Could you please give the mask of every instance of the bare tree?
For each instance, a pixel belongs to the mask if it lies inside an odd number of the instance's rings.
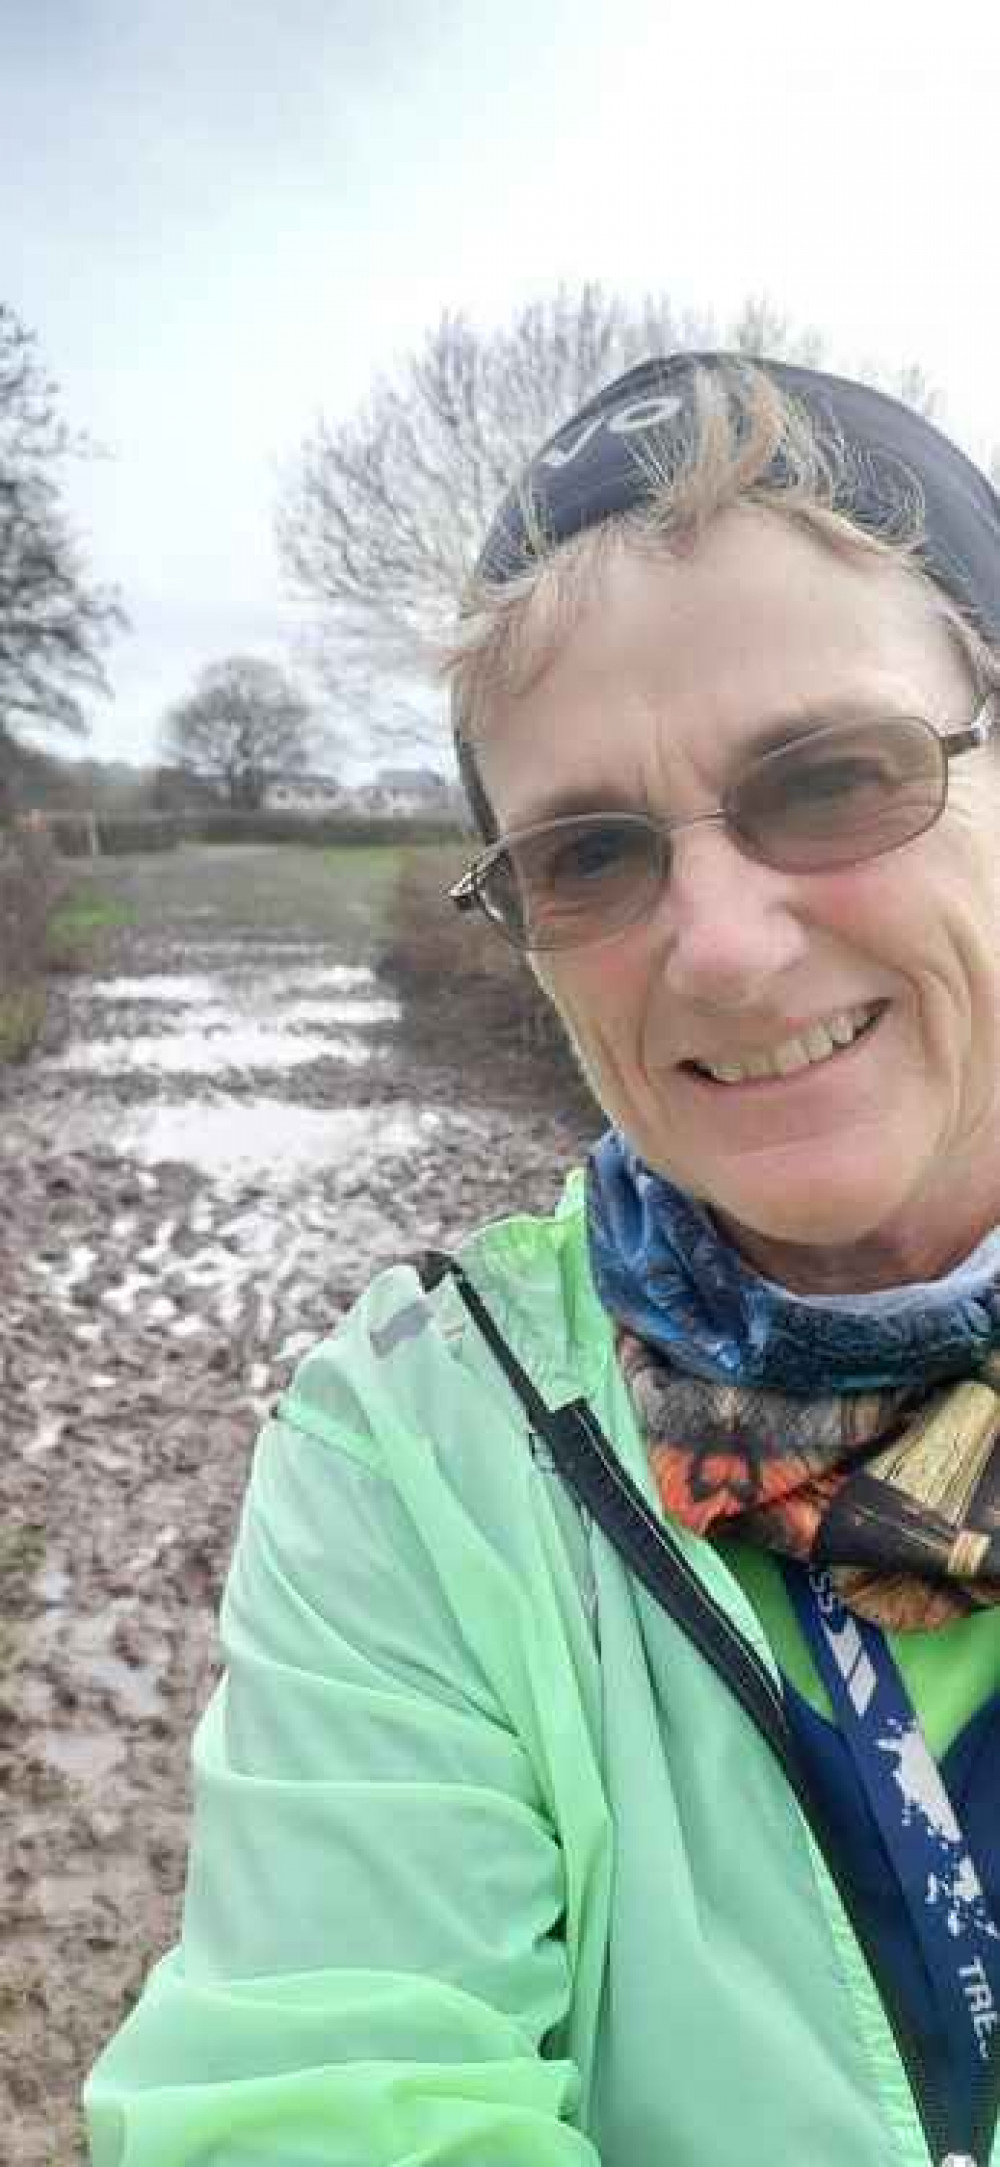
[[[396,376],[377,380],[366,409],[346,423],[321,422],[303,448],[278,512],[278,546],[293,588],[318,611],[321,631],[333,633],[337,670],[349,665],[355,648],[390,671],[410,668],[460,586],[497,500],[544,434],[601,382],[643,352],[680,342],[692,344],[700,326],[678,323],[668,303],[650,303],[638,315],[593,284],[576,294],[564,290],[524,307],[509,326],[484,335],[459,314],[447,314]]]
[[[71,437],[59,414],[58,392],[40,365],[35,340],[8,306],[0,302],[0,792],[14,745],[27,726],[54,726],[81,736],[87,730],[79,693],[109,691],[100,656],[111,634],[126,623],[115,594],[91,581],[67,519],[62,492],[62,471],[67,458],[89,451],[85,439]]]
[[[720,345],[749,359],[765,356],[793,361],[805,367],[822,366],[826,342],[816,328],[797,329],[765,294],[748,296],[739,312],[729,325]]]
[[[165,756],[188,775],[224,786],[231,807],[255,811],[265,804],[269,784],[283,771],[306,768],[312,756],[314,742],[309,705],[281,668],[269,660],[247,655],[233,655],[204,669],[190,695],[172,708],[165,719],[162,735]]]
[[[819,364],[825,343],[816,330],[796,330],[765,297],[750,298],[721,335],[711,318],[678,311],[668,295],[652,296],[637,306],[590,283],[576,292],[564,288],[525,307],[505,327],[481,332],[459,314],[447,314],[397,374],[376,381],[366,408],[346,422],[322,421],[303,446],[278,508],[278,548],[292,588],[312,611],[320,668],[340,695],[376,672],[390,684],[418,666],[427,643],[440,635],[502,493],[547,433],[605,381],[650,354],[716,347]],[[892,388],[926,408],[933,396],[920,373],[911,371]]]

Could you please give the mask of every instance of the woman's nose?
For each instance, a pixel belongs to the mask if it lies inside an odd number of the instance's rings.
[[[665,934],[665,974],[671,993],[688,1004],[731,1009],[756,1005],[771,982],[802,962],[808,946],[807,932],[797,905],[801,876],[786,874],[746,858],[722,825],[705,823],[675,835],[670,876],[661,904]]]

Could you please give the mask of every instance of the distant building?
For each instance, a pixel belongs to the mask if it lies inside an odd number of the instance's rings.
[[[457,810],[457,792],[446,778],[425,768],[386,768],[369,779],[343,784],[315,774],[285,774],[268,780],[266,803],[269,810],[319,816],[336,811],[345,815],[406,819],[419,816],[447,818]]]
[[[370,783],[358,785],[352,793],[352,798],[359,808],[367,811],[401,816],[426,815],[447,815],[453,810],[454,792],[445,777],[431,770],[415,768],[386,768],[379,771]]]
[[[346,809],[350,803],[350,793],[330,778],[316,775],[285,775],[268,780],[266,802],[268,810],[313,814],[318,817],[333,811]]]

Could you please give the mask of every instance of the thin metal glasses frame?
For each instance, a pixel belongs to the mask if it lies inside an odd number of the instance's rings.
[[[676,821],[660,822],[643,813],[599,812],[538,822],[499,837],[472,862],[460,878],[447,890],[447,897],[461,914],[478,909],[501,935],[523,951],[534,945],[524,940],[489,907],[480,886],[498,860],[522,843],[544,832],[557,835],[560,830],[578,830],[582,819],[598,824],[603,818],[638,823],[664,841],[681,831],[697,825],[720,822],[730,827],[736,847],[759,863],[781,865],[752,848],[734,824],[729,804]],[[968,729],[941,735],[919,716],[897,719],[918,722],[937,740],[943,763],[943,786],[940,805],[927,825],[879,852],[861,851],[856,859],[837,859],[839,869],[888,853],[933,828],[947,805],[947,771],[952,760],[987,743],[996,725],[998,693],[992,689],[983,699]],[[809,745],[820,734],[839,735],[838,725],[806,734],[799,742]],[[589,932],[572,943],[557,943],[556,946],[589,945],[603,935]],[[760,762],[750,762],[734,782],[733,793]],[[615,933],[641,918],[641,910],[634,919],[616,920]],[[801,868],[804,877],[831,867]],[[759,757],[765,761],[775,755],[765,754]]]

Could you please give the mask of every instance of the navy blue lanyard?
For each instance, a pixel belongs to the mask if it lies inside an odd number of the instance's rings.
[[[971,2044],[984,2065],[989,2061],[993,2035],[1000,2021],[1000,1938],[975,1865],[941,1775],[882,1631],[844,1608],[827,1571],[785,1563],[784,1576],[791,1601],[833,1705],[838,1724],[887,1851],[923,1958],[950,2053],[965,2061]]]

